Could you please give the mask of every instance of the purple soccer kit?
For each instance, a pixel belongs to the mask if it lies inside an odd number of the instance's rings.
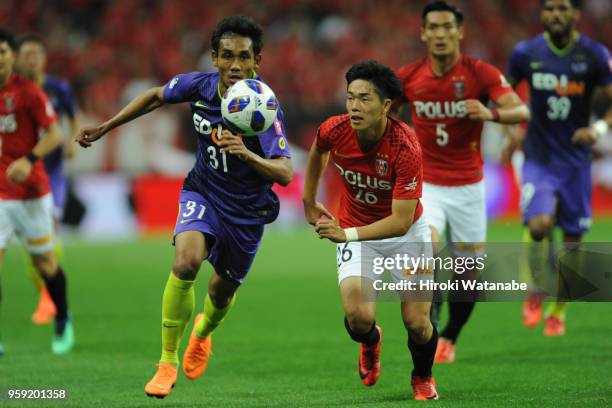
[[[60,146],[44,158],[44,163],[49,179],[56,215],[61,217],[65,206],[67,191],[67,180],[64,171],[63,146]],[[59,119],[60,118],[66,116],[73,119],[77,109],[75,100],[69,82],[61,78],[47,75],[43,84],[43,89],[47,95]],[[64,143],[70,143],[73,141],[65,140]]]
[[[529,85],[532,116],[523,145],[525,156],[521,196],[521,210],[524,222],[537,215],[554,215],[558,225],[568,234],[581,234],[589,230],[591,223],[591,193],[592,189],[591,172],[591,146],[578,145],[571,142],[575,130],[589,125],[591,95],[595,87],[612,84],[612,60],[606,47],[576,32],[571,43],[563,50],[557,49],[551,42],[546,33],[518,44],[513,50],[510,58],[509,75],[517,81],[526,80]]]
[[[179,212],[175,229],[175,236],[185,231],[199,231],[207,236],[209,247],[209,261],[221,277],[241,284],[244,280],[253,261],[263,234],[265,224],[273,222],[279,214],[279,199],[272,190],[272,182],[261,175],[249,165],[235,156],[221,151],[218,143],[222,130],[228,129],[221,117],[221,98],[218,87],[219,73],[194,72],[176,75],[164,88],[164,101],[168,103],[189,102],[192,110],[192,121],[198,140],[195,165],[185,179],[179,200]],[[283,112],[279,107],[277,118],[271,128],[257,136],[243,138],[243,142],[248,149],[264,158],[291,157],[291,152],[286,140]]]

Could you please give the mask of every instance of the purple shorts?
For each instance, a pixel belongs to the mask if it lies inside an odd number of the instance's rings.
[[[53,199],[54,208],[56,217],[62,218],[66,202],[67,192],[67,179],[62,171],[50,173],[49,172],[48,176]]]
[[[254,259],[263,235],[264,225],[236,225],[225,222],[219,216],[216,210],[201,194],[191,191],[181,190],[179,201],[179,212],[175,228],[174,236],[186,231],[199,231],[206,235],[209,251],[208,260],[212,265],[219,276],[240,284],[244,281]]]
[[[588,231],[591,225],[591,197],[592,185],[590,164],[580,168],[566,167],[559,168],[544,165],[526,159],[523,169],[523,184],[521,190],[521,211],[524,224],[533,217],[540,215],[549,215],[555,217],[555,223],[566,233],[576,235],[582,234]]]

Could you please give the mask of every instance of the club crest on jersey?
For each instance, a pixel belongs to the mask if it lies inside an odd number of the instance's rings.
[[[570,65],[571,70],[576,74],[583,74],[587,72],[588,68],[588,66],[586,62],[572,62]]]
[[[12,96],[6,96],[5,99],[5,107],[8,112],[10,112],[14,110],[14,97]]]
[[[376,162],[376,172],[382,177],[383,177],[387,174],[388,166],[388,162],[385,160],[381,159],[377,159]]]
[[[465,83],[462,81],[456,81],[458,82],[453,82],[454,92],[455,97],[459,99],[464,98],[465,96]]]

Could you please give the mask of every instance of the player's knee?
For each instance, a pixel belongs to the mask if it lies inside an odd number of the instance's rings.
[[[208,294],[214,306],[219,309],[222,309],[228,306],[232,300],[233,296],[233,293],[231,294],[224,292],[209,288]]]
[[[58,267],[57,262],[53,256],[34,256],[32,260],[34,266],[39,273],[44,276],[49,277],[53,277],[57,272]]]
[[[418,338],[416,339],[424,338],[429,331],[431,326],[431,323],[429,313],[412,313],[404,319],[404,325],[406,329],[409,333],[412,338]]]
[[[351,331],[358,333],[365,333],[369,331],[372,327],[375,321],[375,317],[369,313],[361,311],[354,311],[346,314],[346,320]]]
[[[185,280],[194,280],[199,270],[202,261],[201,257],[196,254],[187,252],[183,252],[176,255],[173,266],[173,271],[176,276],[180,279]]]
[[[531,237],[535,241],[540,241],[547,237],[550,233],[552,228],[552,220],[548,217],[536,217],[536,218],[529,220],[528,224]]]

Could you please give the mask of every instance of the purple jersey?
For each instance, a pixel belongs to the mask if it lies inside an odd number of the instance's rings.
[[[198,139],[198,147],[196,155],[196,163],[185,179],[182,189],[199,193],[212,205],[223,220],[233,224],[250,225],[270,223],[277,218],[279,210],[279,199],[272,190],[272,182],[261,175],[251,166],[233,155],[222,153],[217,143],[222,130],[227,129],[221,117],[221,98],[218,88],[219,76],[217,72],[193,72],[175,76],[165,87],[163,93],[164,101],[168,103],[189,102],[192,110],[192,120]],[[248,149],[264,158],[290,157],[291,153],[286,141],[283,111],[279,108],[277,118],[271,128],[258,136],[243,137],[243,141]]]
[[[581,34],[575,33],[572,42],[563,50],[556,49],[545,32],[532,39],[519,43],[512,51],[509,64],[509,74],[516,81],[526,80],[529,85],[532,116],[523,146],[526,159],[546,165],[580,167],[589,163],[591,156],[591,146],[572,144],[571,139],[576,130],[589,124],[591,94],[596,86],[605,86],[612,83],[612,61],[609,50],[604,46]]]
[[[52,105],[59,119],[65,116],[73,118],[76,111],[76,105],[70,85],[67,81],[61,78],[47,75],[43,84],[43,89]],[[59,176],[63,176],[63,152],[61,147],[58,147],[44,159],[46,169],[50,177]]]

